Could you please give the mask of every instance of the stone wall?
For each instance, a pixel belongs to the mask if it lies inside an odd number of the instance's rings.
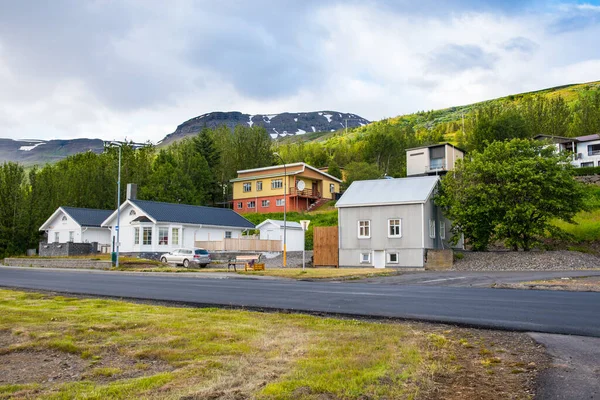
[[[76,243],[72,242],[62,243],[47,243],[41,242],[39,245],[39,253],[40,257],[60,257],[77,256],[94,254],[98,252],[98,242],[86,243]]]
[[[55,258],[39,258],[7,258],[3,260],[3,264],[9,266],[32,267],[61,268],[74,268],[97,269],[110,269],[112,265],[110,261],[90,260],[83,259],[79,260]]]
[[[470,252],[466,251],[461,253],[464,257],[455,261],[452,269],[460,271],[537,271],[560,270],[595,269],[600,268],[600,258],[593,255],[579,252],[565,251],[533,251],[525,252],[521,251],[517,252],[508,251]]]
[[[584,176],[575,176],[575,179],[579,181],[587,184],[591,184],[600,185],[600,175],[588,175]]]
[[[427,252],[427,261],[425,265],[425,270],[432,270],[436,271],[447,270],[451,269],[453,265],[453,251],[448,249],[449,250],[436,250],[428,249]]]

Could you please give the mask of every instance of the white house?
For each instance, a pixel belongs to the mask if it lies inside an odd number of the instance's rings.
[[[249,221],[230,209],[140,200],[129,198],[120,207],[120,231],[119,238],[120,242],[119,251],[125,253],[164,253],[182,247],[194,247],[196,241],[206,241],[240,237],[245,230],[254,229],[254,225]],[[113,211],[103,222],[101,226],[109,228],[115,244],[116,242],[117,211]]]
[[[300,251],[304,250],[305,242],[305,236],[300,223],[296,222],[286,221],[286,247],[287,251]],[[267,219],[255,227],[260,231],[260,240],[280,240],[283,245],[284,233],[284,221]]]
[[[434,203],[433,199],[439,180],[439,176],[422,176],[393,179],[387,179],[360,181],[354,181],[336,204],[338,211],[339,247],[339,266],[372,267],[378,268],[391,267],[424,267],[428,249],[447,249],[451,247],[449,242],[451,223]],[[455,247],[463,248],[462,239]]]
[[[545,135],[538,135],[534,137],[534,139],[541,140],[548,140],[552,142],[558,151],[564,151],[572,153],[573,158],[571,164],[576,167],[596,167],[600,166],[600,134],[592,134],[584,136],[570,138],[564,137]]]
[[[110,230],[101,226],[102,222],[112,213],[112,210],[105,210],[81,208],[69,207],[64,206],[58,208],[44,223],[38,230],[47,232],[47,242],[66,243],[66,242],[83,243],[88,243],[97,242],[100,246],[110,244],[111,240]]]

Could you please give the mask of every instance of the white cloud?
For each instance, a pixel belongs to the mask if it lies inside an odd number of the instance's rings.
[[[600,50],[595,42],[600,33],[598,24],[584,24],[573,30],[573,19],[563,20],[571,11],[590,20],[587,13],[597,14],[597,6],[581,5],[567,12],[559,7],[540,10],[524,10],[510,14],[502,11],[461,9],[453,12],[437,13],[383,6],[371,1],[368,6],[355,3],[306,2],[290,16],[285,7],[259,2],[257,7],[199,7],[195,2],[180,2],[177,7],[160,7],[156,2],[140,10],[138,3],[107,31],[81,32],[83,39],[77,40],[63,34],[42,43],[57,47],[38,51],[35,40],[17,41],[19,24],[10,25],[15,32],[0,29],[0,137],[60,138],[91,137],[158,141],[186,119],[211,111],[237,110],[251,114],[290,111],[337,110],[354,113],[373,120],[418,111],[474,102],[505,95],[569,83],[600,79]],[[79,11],[83,18],[90,12],[94,29],[99,29],[98,3]],[[52,35],[57,26],[43,24],[38,35]]]

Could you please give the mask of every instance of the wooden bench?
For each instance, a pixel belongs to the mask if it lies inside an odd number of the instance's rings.
[[[244,265],[244,271],[253,270],[264,270],[265,268],[264,263],[257,263],[260,259],[261,255],[259,254],[254,255],[244,255],[236,256],[235,259],[230,259],[228,262],[228,272],[230,269],[230,267],[233,267],[234,271],[237,271],[236,266],[239,265]]]

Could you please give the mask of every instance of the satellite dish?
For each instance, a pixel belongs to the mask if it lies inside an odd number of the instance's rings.
[[[296,186],[299,191],[303,191],[305,188],[305,182],[301,180],[299,180],[296,185]]]

